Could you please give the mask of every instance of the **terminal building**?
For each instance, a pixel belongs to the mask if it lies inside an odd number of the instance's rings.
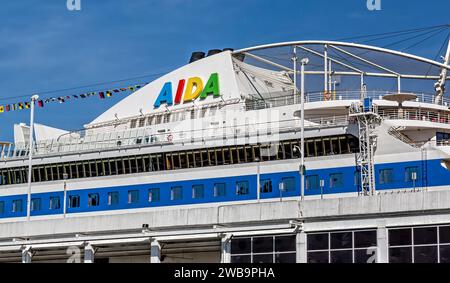
[[[450,99],[446,96],[445,87],[449,68],[450,44],[442,62],[398,51],[354,43],[327,41],[300,41],[260,46],[237,50],[228,49],[194,53],[188,64],[150,83],[127,97],[85,126],[83,131],[72,132],[40,124],[14,126],[14,143],[0,143],[0,263],[45,263],[74,262],[97,263],[397,263],[450,263]]]

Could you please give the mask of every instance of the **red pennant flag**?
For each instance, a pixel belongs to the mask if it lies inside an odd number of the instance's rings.
[[[104,92],[99,92],[99,95],[100,99],[105,99],[105,97]]]
[[[41,109],[44,105],[44,102],[41,100],[38,101],[38,105]]]

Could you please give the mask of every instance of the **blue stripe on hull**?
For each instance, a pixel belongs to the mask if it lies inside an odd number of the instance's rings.
[[[212,203],[224,203],[229,202],[254,200],[258,197],[256,188],[257,180],[257,175],[220,178],[213,178],[198,180],[125,186],[104,188],[86,189],[68,192],[68,196],[75,195],[80,195],[80,208],[67,208],[67,213],[72,214],[81,213],[157,207],[168,207]],[[320,179],[325,180],[324,194],[354,193],[358,191],[358,187],[355,183],[355,173],[356,167],[350,167],[308,170],[307,175],[318,175]],[[409,167],[418,167],[419,171],[416,187],[422,187],[424,183],[421,170],[423,165],[421,161],[376,165],[376,180],[380,179],[380,169],[393,169],[393,181],[387,184],[377,184],[377,190],[388,190],[412,188],[414,183],[405,181],[405,169]],[[273,188],[272,193],[261,193],[261,199],[272,199],[280,197],[279,184],[283,178],[290,177],[295,178],[295,190],[283,193],[283,197],[294,197],[300,195],[300,178],[298,172],[279,172],[281,173],[261,174],[260,180],[271,179]],[[32,211],[32,216],[57,215],[63,213],[63,192],[34,194],[32,198],[41,198],[41,211]],[[427,187],[450,186],[450,172],[441,166],[440,160],[432,160],[427,162]],[[13,196],[0,197],[0,202],[4,202],[4,211],[0,218],[26,217],[26,195]],[[249,195],[236,196],[236,184],[240,181],[249,181]],[[339,173],[343,174],[343,186],[330,189],[330,174]],[[175,201],[170,200],[170,189],[175,186],[183,186],[183,195],[181,200]],[[214,197],[214,188],[215,183],[226,183],[226,196],[220,197]],[[193,199],[192,194],[192,185],[204,185],[204,197],[200,199]],[[149,203],[148,198],[148,191],[153,188],[160,188],[160,201]],[[88,194],[96,193],[100,195],[100,206],[88,207]],[[114,206],[108,205],[108,192],[120,192],[119,204]],[[134,204],[128,204],[128,194],[129,190],[139,190],[139,201]],[[51,197],[59,197],[61,201],[61,209],[49,210]],[[12,203],[16,200],[22,200],[23,207],[21,212],[12,213]],[[305,190],[306,196],[320,195],[320,189]]]

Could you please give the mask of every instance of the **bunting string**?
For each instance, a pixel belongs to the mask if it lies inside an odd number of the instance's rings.
[[[51,97],[44,98],[36,101],[37,107],[42,108],[47,104],[52,103],[64,103],[70,100],[82,100],[93,97],[98,97],[101,101],[114,96],[114,95],[119,94],[126,92],[134,93],[136,91],[148,84],[147,82],[143,84],[138,84],[120,88],[115,88],[107,90],[91,92],[82,93],[82,94]],[[31,101],[29,102],[19,102],[0,105],[0,114],[3,113],[22,110],[31,109]]]

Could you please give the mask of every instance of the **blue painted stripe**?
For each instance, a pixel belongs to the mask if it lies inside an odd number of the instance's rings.
[[[256,186],[257,182],[257,175],[219,178],[160,183],[101,188],[90,188],[68,192],[68,203],[70,195],[80,195],[80,208],[68,208],[67,212],[71,214],[79,213],[107,211],[156,207],[171,207],[175,206],[256,200],[257,196]],[[358,187],[355,183],[355,175],[356,167],[331,168],[312,170],[308,170],[307,176],[317,175],[319,179],[325,180],[324,194],[332,194],[357,192]],[[405,169],[409,167],[417,167],[419,172],[416,186],[420,188],[423,184],[421,161],[376,165],[376,180],[379,180],[380,170],[393,169],[393,178],[391,183],[385,184],[377,184],[377,190],[387,190],[413,188],[413,182],[406,182]],[[283,178],[294,178],[295,188],[291,191],[283,192],[283,197],[294,197],[300,195],[300,180],[299,173],[294,171],[265,174],[260,175],[261,180],[271,179],[272,183],[272,192],[260,194],[262,199],[272,199],[280,197],[279,185]],[[63,191],[59,192],[33,194],[32,199],[41,198],[41,211],[32,211],[32,216],[58,215],[63,213]],[[26,217],[26,195],[0,197],[0,218]],[[441,166],[440,160],[427,161],[428,187],[433,187],[450,185],[450,172]],[[249,193],[245,195],[236,195],[236,183],[246,180],[249,184]],[[330,174],[343,174],[342,186],[330,188]],[[174,201],[170,199],[171,187],[181,186],[183,188],[182,199]],[[226,183],[226,195],[221,197],[214,197],[214,187],[215,183]],[[204,185],[204,198],[198,199],[193,199],[192,190],[193,185]],[[160,200],[156,202],[148,202],[149,189],[160,188]],[[88,194],[98,194],[100,198],[100,205],[92,207],[88,206]],[[110,206],[108,202],[108,192],[119,192],[119,204]],[[137,190],[139,194],[139,201],[133,204],[128,204],[128,193],[132,190]],[[59,197],[61,201],[61,208],[53,210],[50,209],[50,197]],[[13,201],[22,200],[22,210],[18,212],[12,212]],[[306,190],[306,196],[312,196],[321,194],[319,187],[316,189]]]

